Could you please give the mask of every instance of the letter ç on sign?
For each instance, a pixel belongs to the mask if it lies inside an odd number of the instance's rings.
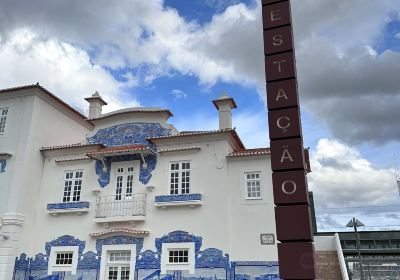
[[[273,55],[265,57],[265,66],[266,78],[267,82],[275,81],[277,80],[289,78],[295,78],[296,75],[293,52],[288,52],[290,53],[285,53]]]
[[[310,211],[308,205],[298,205],[294,206],[279,206],[275,207],[276,232],[278,241],[313,241],[313,235],[311,225],[310,215]]]
[[[312,243],[304,242],[294,242],[290,243],[278,243],[279,270],[281,279],[315,279],[315,273],[314,266],[315,268],[314,257],[314,247]]]
[[[300,170],[298,171],[274,172],[272,175],[273,185],[274,201],[275,205],[301,204],[309,205],[309,201],[307,183],[306,175],[305,171]]]
[[[271,151],[271,166],[273,171],[278,171],[298,169],[304,169],[304,155],[303,146],[301,138],[292,138],[294,139],[275,140],[271,141],[270,149]]]
[[[302,135],[301,130],[300,120],[300,116],[298,108],[292,108],[288,109],[285,109],[273,111],[268,111],[269,125],[269,135],[271,140],[293,137],[299,137]]]
[[[265,55],[268,55],[280,52],[290,51],[293,50],[293,40],[291,28],[290,26],[284,26],[286,27],[282,27],[264,31],[264,51]]]
[[[263,21],[264,30],[265,29],[267,29],[284,25],[287,25],[291,23],[290,8],[289,1],[285,1],[285,2],[278,3],[262,7]]]
[[[271,110],[280,109],[290,107],[299,106],[297,90],[297,84],[296,79],[291,79],[283,81],[270,83],[267,84],[267,97],[268,109]]]

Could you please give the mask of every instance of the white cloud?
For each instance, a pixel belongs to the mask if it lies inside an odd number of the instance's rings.
[[[124,84],[115,80],[112,75],[96,64],[92,64],[86,52],[69,44],[61,42],[55,38],[49,39],[44,39],[28,29],[20,29],[9,35],[8,41],[3,41],[0,45],[0,68],[8,71],[0,71],[0,82],[4,88],[29,84],[34,84],[38,82],[62,99],[66,101],[82,111],[86,111],[88,105],[84,99],[94,93],[97,89],[109,105],[105,107],[105,111],[111,111],[128,105],[135,106],[139,105],[137,101],[130,97],[124,95]]]
[[[177,99],[183,99],[187,98],[187,94],[183,91],[178,89],[175,89],[171,91],[171,94]]]
[[[396,34],[395,33],[395,38],[399,39],[400,41],[400,32]]]
[[[308,176],[310,189],[314,192],[316,204],[320,207],[367,205],[383,205],[397,203],[398,195],[394,172],[394,169],[382,169],[374,167],[369,161],[362,156],[356,148],[350,147],[336,140],[322,139],[318,143],[316,150],[311,152],[311,165],[312,171]]]

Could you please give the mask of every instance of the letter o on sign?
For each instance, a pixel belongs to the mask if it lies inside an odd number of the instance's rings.
[[[281,186],[282,186],[282,190],[285,194],[290,195],[294,194],[296,192],[297,188],[295,181],[287,180],[283,182]],[[289,186],[291,185],[292,187]]]

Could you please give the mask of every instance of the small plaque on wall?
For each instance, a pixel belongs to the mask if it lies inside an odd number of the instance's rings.
[[[261,245],[274,245],[275,243],[275,238],[274,234],[270,233],[272,234],[260,234],[260,237]]]

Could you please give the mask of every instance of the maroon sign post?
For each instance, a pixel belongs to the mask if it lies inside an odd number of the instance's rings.
[[[284,279],[315,279],[315,258],[311,225],[311,218],[309,206],[305,157],[304,152],[296,75],[294,47],[291,21],[290,0],[262,0],[262,9],[264,42],[265,67],[267,86],[267,94],[270,144],[271,150],[271,166],[273,173],[273,183],[276,229],[278,244],[278,250],[280,277]]]

